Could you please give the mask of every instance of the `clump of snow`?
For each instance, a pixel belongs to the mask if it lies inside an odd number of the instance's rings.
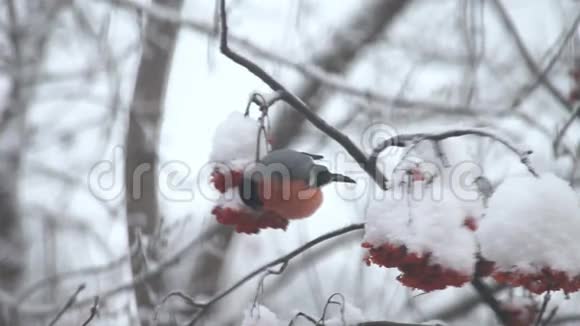
[[[283,325],[276,315],[267,308],[260,305],[254,307],[249,309],[244,312],[244,318],[240,326],[272,326]]]
[[[257,145],[257,138],[259,126],[256,120],[246,117],[240,112],[235,111],[230,113],[226,119],[221,123],[217,127],[213,137],[213,143],[212,150],[210,154],[210,161],[216,162],[227,163],[236,167],[244,167],[246,164],[255,160]],[[265,147],[261,149],[260,153],[266,153],[264,139],[260,144]]]
[[[580,232],[580,204],[578,196],[567,182],[548,172],[538,178],[530,176],[516,177],[507,180],[500,185],[489,200],[489,206],[476,234],[481,246],[481,255],[487,260],[493,262],[496,278],[501,281],[513,282],[526,287],[535,292],[540,293],[548,289],[562,289],[566,291],[577,290],[580,286],[580,243],[576,240]]]
[[[449,188],[438,182],[434,182],[429,186],[421,181],[413,182],[412,186],[425,190],[421,193],[414,192],[410,193],[395,190],[387,192],[385,198],[371,202],[367,211],[364,241],[373,246],[380,246],[386,243],[393,245],[405,246],[408,251],[421,255],[429,254],[431,262],[469,275],[473,274],[476,260],[477,244],[473,233],[467,225],[469,221],[480,219],[483,208],[481,201],[462,200]]]
[[[516,268],[522,271],[533,272],[540,272],[541,268],[548,267],[576,275],[580,273],[580,243],[577,239],[580,232],[580,206],[579,197],[565,181],[550,173],[536,178],[531,176],[527,177],[513,177],[500,184],[490,199],[486,213],[476,234],[481,244],[481,252],[483,257],[494,262],[497,268],[505,270]]]

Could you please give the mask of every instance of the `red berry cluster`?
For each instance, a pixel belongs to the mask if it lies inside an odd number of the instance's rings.
[[[474,232],[476,231],[478,227],[477,221],[474,217],[468,216],[470,217],[465,218],[464,223],[463,225],[471,231]]]
[[[269,228],[286,230],[289,221],[275,213],[270,211],[259,211],[246,207],[233,208],[229,207],[215,206],[212,212],[219,224],[234,226],[237,233],[255,234],[261,229]],[[216,168],[211,175],[211,182],[217,190],[223,194],[228,190],[239,187],[242,183],[243,172],[234,170],[222,171]]]
[[[222,171],[216,168],[212,173],[210,178],[211,182],[218,191],[224,194],[228,189],[237,187],[242,184],[242,180],[243,172],[234,170]]]
[[[490,276],[500,283],[508,284],[515,287],[520,286],[525,288],[531,292],[537,294],[541,294],[550,291],[555,291],[562,290],[566,294],[580,290],[580,276],[571,277],[565,272],[552,269],[548,267],[543,267],[539,273],[529,273],[521,271],[504,271],[498,270],[493,262],[480,258],[476,268],[476,272],[478,276]]]
[[[396,267],[403,273],[396,278],[399,282],[408,287],[419,289],[429,292],[434,290],[443,289],[449,286],[459,287],[470,281],[471,277],[451,269],[445,268],[438,264],[434,264],[430,261],[431,253],[423,254],[423,255],[409,251],[404,245],[394,245],[386,243],[376,247],[366,242],[361,247],[369,249],[369,254],[364,260],[367,265],[374,264],[389,268]]]
[[[506,283],[515,286],[521,286],[536,294],[540,294],[549,291],[563,290],[565,294],[577,291],[580,289],[580,276],[570,277],[566,272],[554,270],[548,267],[544,267],[539,273],[531,274],[520,272],[501,272],[497,271],[492,273],[492,277],[497,281],[501,283]]]
[[[286,230],[289,221],[274,213],[269,211],[261,212],[254,211],[243,209],[239,209],[225,208],[217,205],[212,211],[219,223],[226,225],[235,225],[235,229],[239,233],[256,234],[261,229],[269,228]]]
[[[478,255],[477,260],[477,262],[475,268],[475,276],[478,277],[486,277],[491,275],[494,271],[495,267],[495,263],[489,261]]]

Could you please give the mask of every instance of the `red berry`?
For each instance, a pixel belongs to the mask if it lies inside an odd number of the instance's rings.
[[[222,193],[231,188],[238,187],[242,182],[242,177],[243,175],[241,171],[232,170],[224,172],[215,169],[212,173],[210,179],[216,189]]]
[[[242,209],[224,208],[220,206],[217,206],[212,209],[212,214],[216,216],[216,220],[221,224],[235,226],[236,232],[252,234],[258,233],[260,229],[272,228],[273,229],[281,229],[286,230],[289,221],[272,212],[261,212]]]
[[[445,268],[441,265],[431,263],[431,254],[422,254],[411,252],[403,245],[394,245],[387,243],[377,247],[372,246],[368,243],[362,243],[363,248],[369,249],[369,254],[363,259],[367,265],[374,264],[385,267],[396,267],[403,273],[397,277],[397,280],[406,286],[419,289],[426,291],[431,291],[445,288],[448,286],[461,286],[469,281],[471,277],[450,269]]]
[[[473,217],[469,216],[471,217],[467,217],[464,221],[464,223],[463,225],[472,231],[476,231],[478,227],[477,220]]]
[[[545,266],[539,273],[532,273],[532,274],[520,271],[497,271],[491,274],[492,276],[497,282],[509,284],[513,286],[520,286],[526,288],[532,293],[541,294],[548,291],[555,291],[562,290],[565,294],[578,291],[580,288],[580,279],[578,276],[574,277],[570,277],[566,272],[554,270]]]
[[[484,259],[485,258],[479,257],[478,258],[475,268],[475,276],[478,277],[485,277],[491,275],[493,272],[495,267],[495,263]]]

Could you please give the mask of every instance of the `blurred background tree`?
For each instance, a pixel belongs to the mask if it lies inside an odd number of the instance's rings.
[[[173,298],[153,323],[154,307],[169,291],[179,289],[202,300],[229,286],[250,270],[332,229],[363,221],[367,202],[378,190],[370,179],[354,188],[328,188],[324,207],[313,218],[293,224],[287,232],[267,230],[257,236],[237,235],[231,228],[216,225],[210,212],[215,195],[207,181],[211,168],[207,163],[214,128],[231,110],[243,110],[252,91],[270,92],[257,78],[219,54],[217,7],[213,1],[63,0],[4,0],[1,7],[0,45],[0,290],[1,325],[81,325],[90,318],[95,295],[99,295],[98,316],[89,321],[95,325],[171,324],[189,319],[192,310]],[[277,1],[229,0],[230,46],[250,57],[312,107],[314,111],[370,153],[370,135],[453,129],[468,126],[488,127],[535,151],[531,161],[539,171],[551,171],[579,186],[578,157],[580,150],[577,99],[573,97],[577,81],[580,8],[574,0],[511,1],[485,0],[452,1],[353,0],[345,1],[284,0]],[[261,300],[280,315],[290,317],[298,310],[318,316],[331,293],[339,292],[374,319],[410,322],[439,319],[455,324],[495,324],[493,312],[470,287],[440,291],[419,296],[395,282],[396,273],[362,265],[361,236],[353,233],[330,241],[299,256],[282,275],[267,278]],[[341,148],[290,108],[278,103],[271,109],[274,146],[295,148],[324,154],[333,168],[364,178],[358,165],[336,166]],[[485,141],[471,140],[449,147],[454,160],[474,158],[494,185],[523,169],[514,158]],[[256,295],[257,278],[218,303],[205,318],[208,325],[237,325]],[[550,308],[559,307],[555,321],[575,323],[577,298],[553,295]],[[522,290],[492,288],[500,298],[523,297]],[[81,283],[87,287],[74,295]]]

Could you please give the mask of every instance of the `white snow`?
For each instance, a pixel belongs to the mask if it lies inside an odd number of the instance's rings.
[[[464,226],[465,219],[471,217],[479,220],[483,209],[481,200],[469,201],[458,198],[452,188],[435,179],[432,185],[427,185],[423,182],[417,181],[413,183],[413,187],[423,191],[406,192],[408,185],[403,184],[387,192],[385,198],[379,199],[375,198],[370,204],[367,211],[364,241],[376,246],[386,243],[397,245],[405,245],[410,251],[421,254],[431,253],[432,261],[448,268],[470,275],[474,272],[474,267],[476,260],[477,245],[473,232]]]
[[[342,314],[339,309],[337,316],[334,316],[325,321],[325,326],[332,326],[355,325],[364,322],[368,321],[363,312],[357,307],[348,302],[344,302],[344,310]]]
[[[250,208],[243,203],[242,199],[240,195],[238,186],[233,188],[226,189],[225,193],[221,195],[217,201],[215,206],[220,206],[224,208],[230,208],[236,210],[246,210]]]
[[[242,112],[234,111],[229,114],[227,118],[218,125],[213,136],[213,144],[210,156],[210,161],[214,162],[227,163],[235,167],[243,167],[248,163],[253,162],[255,159],[259,126],[258,122],[254,119],[249,117],[245,117]],[[262,155],[266,153],[266,141],[262,138],[260,151]]]
[[[244,318],[240,326],[270,326],[283,325],[283,323],[278,319],[276,315],[267,308],[258,304],[257,306],[249,309],[244,312]]]
[[[577,238],[580,233],[580,214],[579,197],[565,181],[550,173],[546,173],[537,178],[530,176],[514,177],[506,180],[500,185],[490,199],[485,215],[476,234],[479,240],[483,257],[494,262],[500,270],[508,271],[514,268],[526,272],[539,272],[543,266],[572,274],[570,276],[580,275],[580,243]]]

